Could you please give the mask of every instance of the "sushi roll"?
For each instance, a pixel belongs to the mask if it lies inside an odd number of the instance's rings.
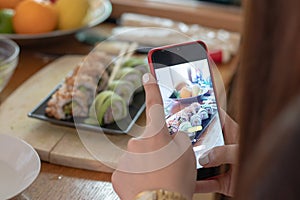
[[[185,112],[181,112],[180,116],[180,120],[181,122],[185,122],[190,120],[190,118],[189,114]]]
[[[183,131],[187,132],[189,128],[193,127],[192,126],[190,122],[186,121],[184,122],[182,122],[179,126],[179,131]]]
[[[84,58],[82,62],[83,68],[97,69],[101,72],[103,72],[111,63],[113,59],[113,57],[106,53],[101,51],[93,50]]]
[[[201,107],[201,104],[197,102],[195,102],[193,103],[189,106],[193,108],[195,113],[197,113]]]
[[[95,51],[93,51],[83,59],[75,68],[70,75],[67,76],[61,86],[51,97],[47,103],[45,110],[46,115],[53,117],[60,120],[67,119],[74,117],[87,117],[89,112],[89,107],[93,101],[94,96],[100,91],[106,89],[108,81],[108,77],[107,73],[105,69],[106,64],[111,61],[111,57],[104,53]]]
[[[72,93],[72,100],[70,103],[72,107],[71,111],[71,115],[74,117],[87,117],[88,115],[89,107],[90,103],[89,102],[89,98],[86,94],[79,90],[73,90]],[[66,113],[66,108],[65,111]]]
[[[85,122],[91,124],[100,125],[109,124],[122,119],[126,117],[128,113],[128,108],[127,108],[125,100],[121,97],[112,91],[106,91],[101,92],[97,95],[92,104],[89,110],[89,118],[85,120]]]
[[[175,119],[176,120],[171,120],[167,123],[169,132],[171,133],[169,134],[173,134],[177,132],[178,132],[180,123],[179,121]]]
[[[80,62],[80,68],[78,72],[78,76],[85,75],[91,76],[92,77],[96,80],[98,80],[102,75],[105,71],[105,65],[101,63],[86,62],[82,62],[81,64]]]
[[[127,67],[133,68],[141,72],[141,74],[145,74],[145,73],[149,72],[149,68],[144,59],[143,58],[139,58],[131,57],[122,64],[122,68]]]
[[[202,123],[202,117],[200,115],[196,114],[192,116],[190,120],[191,125],[194,126],[200,126]]]
[[[88,104],[91,104],[96,93],[97,83],[92,77],[85,75],[80,76],[76,77],[75,84],[75,89],[79,90],[85,94],[87,96],[88,100]]]
[[[194,111],[193,107],[189,107],[191,106],[184,108],[183,111],[188,117],[189,120],[190,118],[194,113]]]
[[[113,80],[108,86],[108,90],[110,90],[114,92],[123,98],[128,105],[130,105],[132,101],[132,99],[134,92],[134,87],[133,83],[130,82],[125,80]]]
[[[45,111],[48,116],[53,117],[60,120],[63,119],[68,119],[74,117],[72,116],[85,117],[88,115],[88,105],[87,100],[88,102],[87,96],[79,90],[73,91],[69,91],[65,90],[65,87],[62,87],[56,92],[52,95],[51,99],[47,102],[47,106]]]
[[[207,110],[203,108],[200,108],[199,112],[198,110],[198,115],[200,116],[202,120],[208,119],[209,117]]]
[[[80,64],[79,63],[80,68],[78,72],[78,76],[86,75],[91,77],[97,81],[98,82],[104,77],[108,76],[107,73],[106,69],[111,62],[112,61],[112,57],[107,54],[103,52],[95,51],[93,51],[87,55]]]
[[[117,74],[115,78],[115,80],[126,80],[133,83],[135,91],[136,89],[140,89],[142,85],[142,73],[137,70],[132,68],[124,67],[126,68],[122,68]]]
[[[206,110],[208,113],[208,114],[212,114],[211,115],[215,113],[216,111],[213,107],[213,106],[208,104],[204,104],[203,106],[202,104],[202,108]]]

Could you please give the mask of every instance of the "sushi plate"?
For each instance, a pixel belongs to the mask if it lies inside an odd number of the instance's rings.
[[[133,98],[133,104],[129,106],[129,114],[123,119],[117,122],[100,126],[88,124],[83,121],[87,118],[76,118],[76,124],[74,123],[74,119],[72,118],[65,120],[60,120],[47,116],[45,112],[45,108],[47,107],[47,103],[51,97],[54,93],[61,85],[59,85],[44,99],[30,112],[28,114],[29,117],[49,122],[54,124],[59,125],[94,131],[101,132],[116,134],[127,134],[133,126],[139,117],[143,112],[145,108],[145,95],[143,91],[135,94]]]

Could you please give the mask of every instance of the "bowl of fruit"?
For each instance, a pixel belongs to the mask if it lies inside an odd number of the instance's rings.
[[[20,50],[19,46],[13,41],[9,39],[0,37],[0,92],[1,92],[8,82],[13,74],[18,63],[19,52]]]
[[[5,0],[0,0],[0,35],[15,41],[20,45],[49,43],[47,42],[59,39],[64,37],[95,26],[106,20],[110,15],[112,11],[112,6],[109,0],[13,0],[9,1]]]
[[[193,84],[189,85],[185,85],[181,87],[175,89],[171,95],[170,98],[183,104],[189,104],[195,102],[200,102],[202,98],[205,94],[209,92],[210,91],[206,88],[208,87],[202,87],[198,84]]]

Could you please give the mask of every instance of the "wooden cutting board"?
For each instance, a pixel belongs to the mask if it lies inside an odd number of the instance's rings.
[[[64,78],[81,60],[83,56],[74,55],[70,56],[65,56],[58,59],[48,65],[34,75],[24,83],[7,98],[0,107],[0,125],[1,129],[0,134],[9,134],[20,138],[24,140],[34,147],[43,161],[78,168],[106,172],[112,172],[114,167],[117,163],[118,159],[122,153],[122,150],[126,148],[127,142],[130,137],[129,135],[134,134],[134,129],[127,135],[114,135],[102,133],[97,133],[86,131],[78,133],[76,129],[71,127],[66,127],[53,124],[28,117],[27,114],[35,108]],[[145,121],[145,117],[143,113],[138,121],[139,125]]]

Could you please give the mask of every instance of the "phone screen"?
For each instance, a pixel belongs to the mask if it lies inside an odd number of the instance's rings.
[[[224,145],[224,140],[213,82],[210,67],[205,48],[200,43],[189,43],[155,50],[151,53],[150,64],[152,72],[156,77],[163,100],[166,123],[170,133],[173,134],[179,131],[185,132],[189,137],[194,147],[195,154],[197,159],[208,150],[216,146]],[[197,168],[202,168],[198,161]]]

